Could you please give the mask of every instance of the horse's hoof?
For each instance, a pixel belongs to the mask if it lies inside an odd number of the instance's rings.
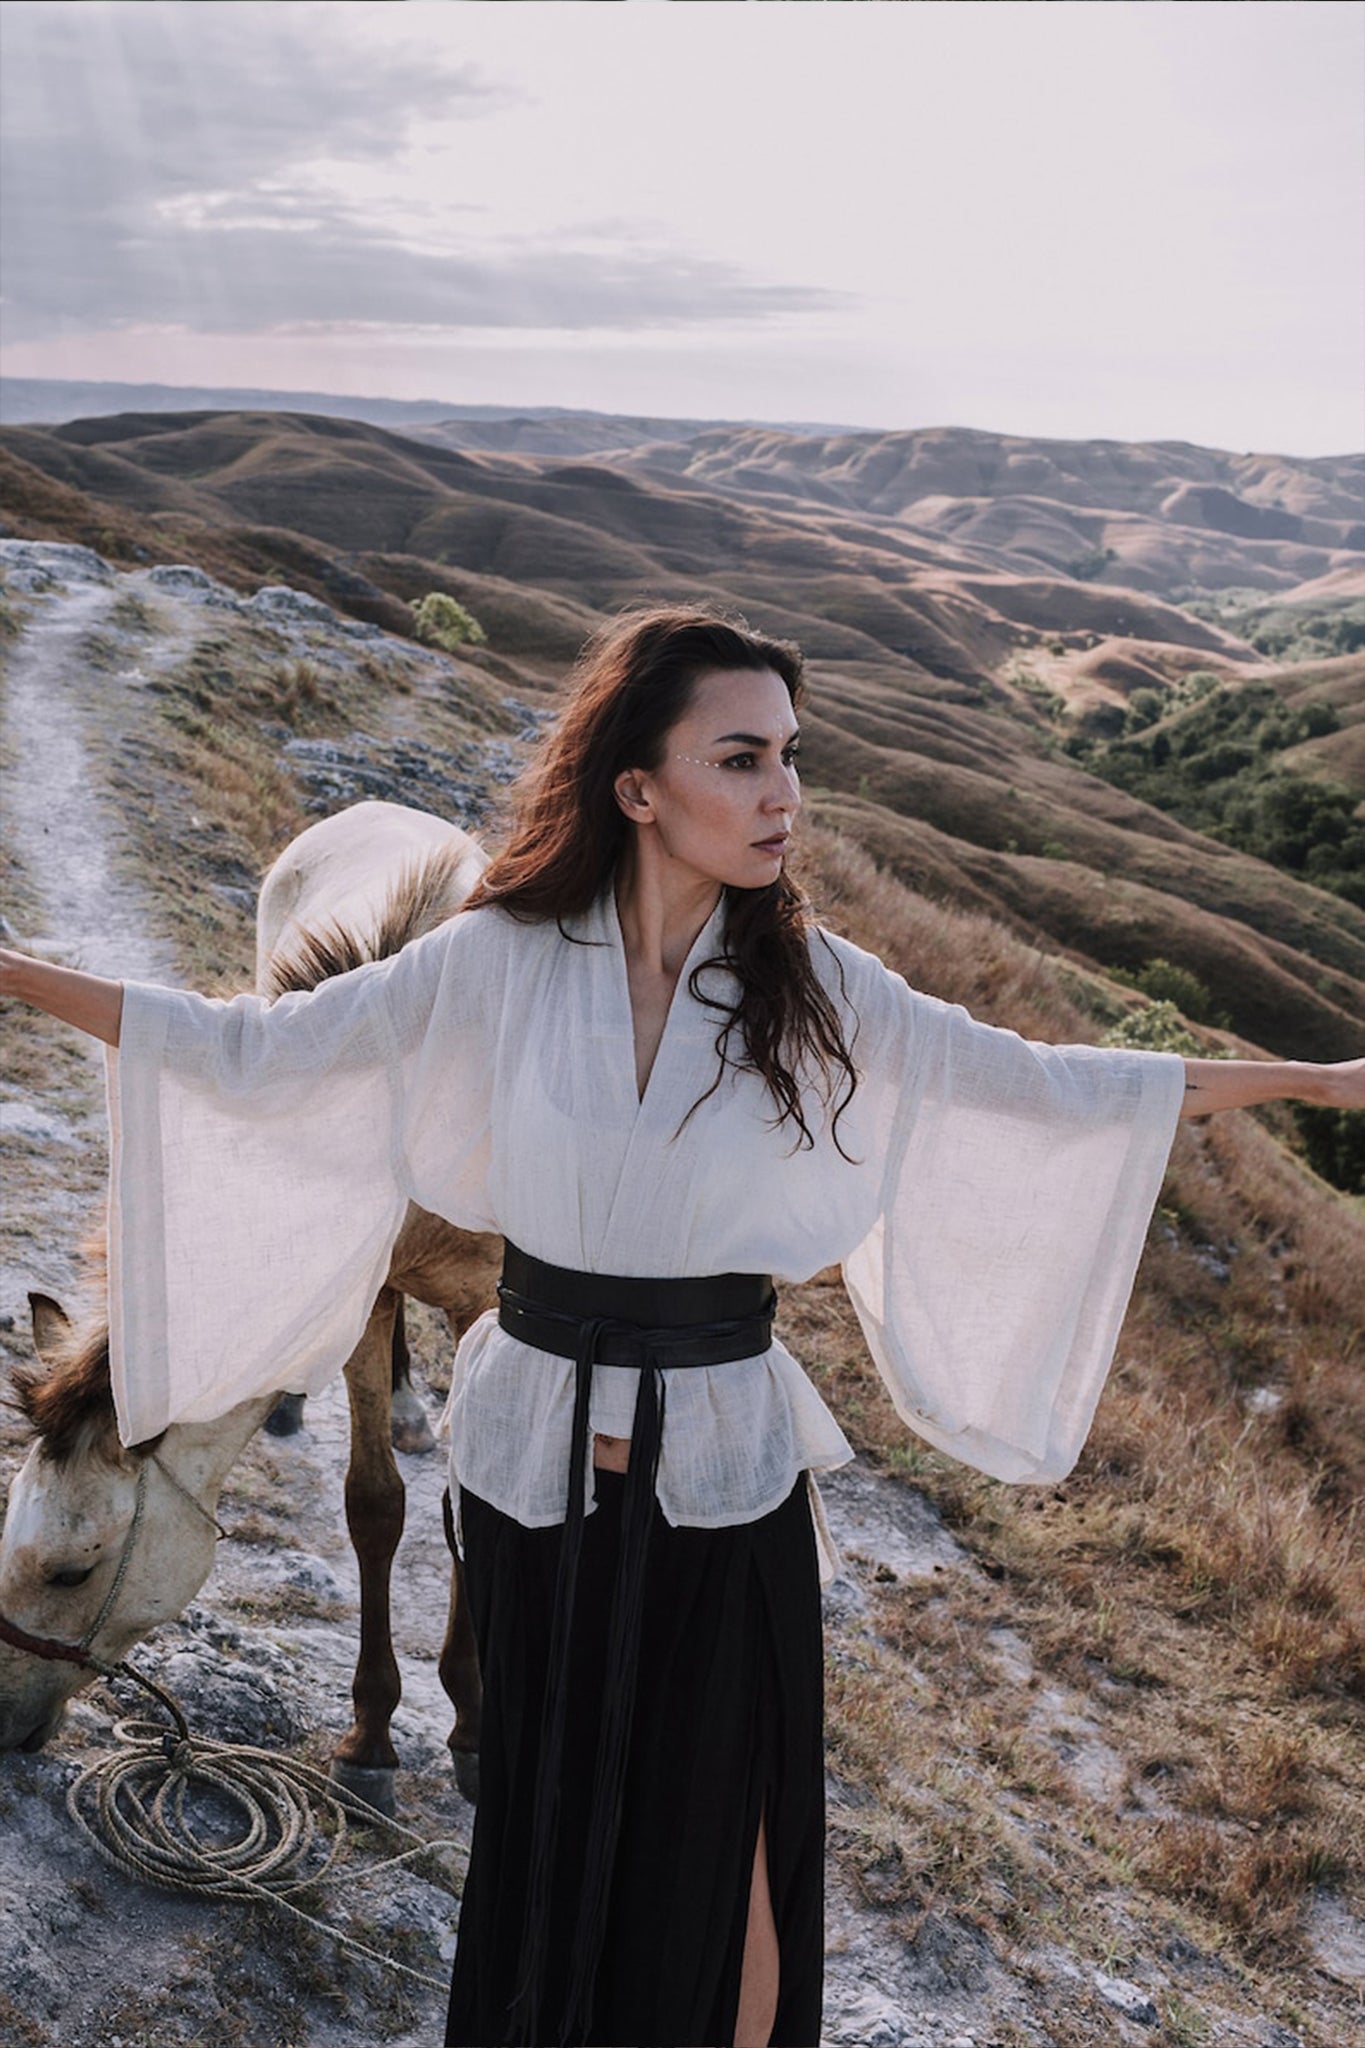
[[[451,1751],[457,1787],[463,1798],[471,1805],[477,1805],[479,1796],[480,1776],[478,1751],[458,1751]]]
[[[435,1451],[437,1447],[435,1436],[425,1415],[416,1420],[406,1419],[400,1421],[396,1417],[392,1423],[391,1438],[394,1450],[408,1454],[427,1454]]]
[[[301,1394],[285,1394],[280,1396],[263,1425],[267,1432],[278,1437],[291,1436],[300,1430],[303,1420],[305,1396]]]
[[[353,1801],[360,1801],[388,1820],[396,1817],[396,1770],[392,1768],[362,1767],[334,1757],[329,1764],[329,1778]]]

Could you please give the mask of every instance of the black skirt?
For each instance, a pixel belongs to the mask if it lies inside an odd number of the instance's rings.
[[[773,2048],[813,2048],[819,2039],[823,1956],[822,1638],[814,1537],[804,1477],[781,1507],[758,1521],[720,1530],[671,1528],[656,1506],[650,1540],[642,1642],[621,1824],[589,2034],[593,2048],[722,2048],[733,2040],[755,1844],[763,1818],[782,1973]],[[480,1798],[461,1913],[446,2048],[483,2048],[521,2038],[508,2028],[521,1954],[538,1753],[561,1530],[525,1528],[467,1492],[461,1502],[466,1579],[485,1683]],[[598,1470],[596,1510],[587,1519],[575,1606],[560,1809],[547,1934],[544,2011],[564,2010],[583,1870],[624,1479]]]

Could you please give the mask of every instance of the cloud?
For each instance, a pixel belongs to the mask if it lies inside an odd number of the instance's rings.
[[[822,309],[836,297],[812,288],[765,284],[733,265],[682,253],[628,221],[594,222],[573,238],[500,240],[468,233],[471,205],[365,208],[343,195],[337,166],[399,163],[415,125],[495,115],[518,97],[501,81],[436,49],[424,53],[374,32],[385,9],[317,0],[232,4],[36,4],[12,0],[3,8],[5,123],[0,178],[7,343],[157,324],[216,334],[351,327],[625,329],[762,319]]]
[[[167,193],[248,185],[302,161],[383,159],[392,155],[409,125],[418,118],[468,118],[506,106],[514,94],[475,67],[360,34],[381,10],[366,5],[337,8],[326,0],[251,0],[164,4],[164,0],[117,0],[117,4],[7,0],[3,30],[6,170],[29,202],[52,190],[78,192],[100,213],[148,203]]]
[[[757,318],[822,309],[830,296],[807,288],[756,285],[725,264],[666,252],[607,252],[526,244],[506,253],[434,252],[410,247],[366,228],[343,208],[328,209],[312,199],[295,226],[254,218],[202,227],[164,226],[155,235],[94,242],[77,266],[50,267],[33,241],[7,264],[15,290],[3,323],[11,343],[81,330],[168,324],[203,333],[248,333],[287,328],[387,327],[629,329]]]

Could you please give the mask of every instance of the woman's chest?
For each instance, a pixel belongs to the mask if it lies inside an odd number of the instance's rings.
[[[813,1090],[810,1112],[816,1145],[799,1147],[791,1124],[779,1126],[771,1097],[758,1076],[720,1061],[716,1042],[721,1019],[681,988],[665,1012],[643,1095],[636,1084],[640,1018],[633,1014],[624,981],[599,971],[610,963],[576,961],[519,992],[515,1029],[506,1033],[497,1058],[491,1113],[491,1187],[506,1232],[537,1256],[601,1271],[666,1275],[729,1270],[811,1271],[841,1255],[865,1231],[866,1181],[825,1137],[823,1105]]]

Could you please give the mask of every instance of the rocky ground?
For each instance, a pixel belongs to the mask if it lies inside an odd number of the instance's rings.
[[[424,1974],[426,1984],[343,1954],[326,1935],[245,1906],[155,1891],[106,1864],[68,1818],[65,1794],[77,1774],[114,1744],[113,1723],[134,1701],[100,1683],[81,1698],[46,1751],[0,1758],[0,2036],[21,2048],[163,2048],[195,2042],[269,2048],[355,2048],[381,2040],[414,2048],[440,2039],[441,1980],[457,1939],[458,1877],[473,1812],[457,1791],[444,1745],[448,1716],[434,1666],[446,1602],[439,1457],[403,1457],[409,1517],[395,1577],[395,1636],[405,1687],[394,1729],[403,1763],[399,1817],[428,1839],[450,1842],[438,1871],[389,1869],[324,1892],[316,1906],[328,1922]],[[1042,1919],[1006,1951],[962,1902],[911,1915],[851,1878],[839,1844],[863,1823],[860,1789],[832,1777],[825,2037],[831,2048],[975,2048],[1029,2042],[1230,2042],[1261,2048],[1349,2042],[1365,1977],[1362,1928],[1328,1898],[1316,1921],[1319,1968],[1294,2005],[1267,1997],[1236,1963],[1173,1931],[1157,1946],[1116,1880],[1093,1904],[1097,1939]],[[131,745],[153,758],[154,674],[182,660],[214,608],[248,609],[194,571],[154,570],[116,578],[88,551],[0,543],[13,619],[0,741],[9,926],[17,940],[119,975],[173,976],[180,964],[158,891],[145,885],[128,811],[112,800]],[[134,1655],[180,1698],[195,1733],[323,1758],[347,1720],[357,1582],[344,1528],[345,1401],[337,1389],[309,1405],[304,1432],[288,1441],[258,1436],[234,1472],[219,1512],[226,1533],[213,1573],[185,1615]],[[28,1357],[26,1289],[69,1294],[78,1277],[80,1236],[97,1221],[104,1147],[100,1072],[74,1042],[53,1034],[39,1055],[12,1014],[3,1027],[15,1057],[0,1089],[0,1125],[8,1155],[0,1266],[0,1338],[11,1360]],[[824,1489],[844,1566],[826,1598],[831,1662],[849,1668],[877,1654],[875,1592],[892,1582],[933,1586],[947,1605],[980,1569],[911,1485],[852,1467]],[[281,735],[282,758],[308,809],[368,796],[413,794],[467,821],[516,761],[516,737],[420,750],[411,710],[391,730],[316,741]],[[1072,1778],[1096,1801],[1131,1796],[1126,1773],[1093,1706],[1039,1675],[1024,1636],[1002,1626],[991,1649]],[[263,594],[252,603],[309,658],[344,661],[377,630],[336,621],[311,600]],[[435,1389],[448,1365],[448,1341],[430,1320],[418,1320],[415,1349]],[[157,636],[118,624],[118,601],[130,592],[155,605]],[[2,1430],[8,1470],[22,1453],[22,1431],[12,1420]],[[96,671],[82,655],[97,630],[105,661]],[[907,1667],[905,1712],[915,1712],[914,1668]],[[535,722],[513,701],[506,726]],[[398,644],[394,661],[426,659]]]

